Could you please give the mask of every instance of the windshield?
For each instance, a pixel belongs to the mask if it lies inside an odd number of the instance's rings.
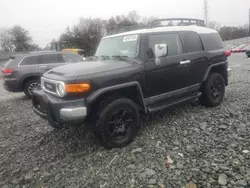
[[[108,38],[102,39],[99,45],[95,55],[97,56],[104,57],[117,57],[117,56],[133,58],[137,56],[137,54],[139,47],[139,35],[129,35],[127,36],[123,36]]]

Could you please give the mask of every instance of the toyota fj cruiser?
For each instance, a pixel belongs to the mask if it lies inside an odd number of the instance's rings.
[[[201,104],[212,107],[220,105],[223,100],[225,88],[228,84],[228,77],[227,66],[228,68],[227,55],[223,48],[222,40],[217,32],[208,28],[195,25],[197,26],[182,26],[160,27],[151,28],[123,33],[105,37],[102,39],[96,52],[96,60],[92,62],[79,63],[67,65],[55,68],[45,73],[41,79],[42,90],[35,90],[32,101],[33,103],[33,110],[42,117],[47,119],[50,125],[55,128],[59,128],[64,125],[81,124],[87,121],[92,122],[91,127],[93,131],[105,148],[111,148],[122,147],[130,143],[134,138],[140,127],[140,115],[164,109],[179,103],[192,100],[198,98]]]

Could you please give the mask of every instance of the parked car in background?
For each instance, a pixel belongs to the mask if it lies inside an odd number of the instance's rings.
[[[250,58],[250,50],[249,48],[246,52],[247,57]]]
[[[246,46],[247,48],[248,44],[242,44],[240,45],[239,45],[234,48],[233,48],[231,52],[233,53],[242,52],[246,52]]]
[[[40,88],[40,77],[46,72],[51,69],[65,64],[81,62],[83,61],[83,57],[72,53],[68,53],[56,52],[39,52],[23,54],[11,56],[9,60],[4,66],[2,70],[3,78],[3,83],[4,87],[7,91],[14,92],[24,92],[30,98],[32,94],[32,90],[36,88]]]

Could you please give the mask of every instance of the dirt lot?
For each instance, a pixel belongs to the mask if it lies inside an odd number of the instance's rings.
[[[60,130],[53,130],[47,123],[32,112],[31,101],[27,100],[23,94],[14,94],[6,92],[0,85],[0,187],[12,187],[50,187],[66,188],[71,187],[117,188],[122,187],[151,187],[170,188],[174,187],[181,188],[193,183],[199,188],[235,187],[240,188],[250,187],[250,102],[250,59],[246,59],[244,54],[234,54],[230,59],[230,66],[232,70],[230,81],[223,104],[216,108],[206,108],[201,106],[196,102],[180,105],[153,116],[146,116],[142,122],[143,126],[138,136],[133,143],[122,149],[106,150],[100,146],[89,130],[82,127],[73,127]],[[167,156],[174,162],[170,165],[165,165]]]

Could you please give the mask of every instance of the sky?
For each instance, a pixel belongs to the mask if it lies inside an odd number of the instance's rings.
[[[126,14],[130,11],[134,10],[142,16],[152,16],[161,18],[174,17],[187,17],[204,19],[203,0],[125,0],[121,1],[117,0],[0,0],[0,28],[9,28],[15,25],[19,25],[28,30],[33,38],[33,41],[43,47],[53,39],[58,39],[61,33],[65,31],[66,26],[71,26],[76,25],[80,17],[97,17],[107,19],[112,16]],[[223,25],[240,25],[247,24],[249,16],[250,0],[208,0],[209,10],[208,17],[210,21],[216,21]]]

